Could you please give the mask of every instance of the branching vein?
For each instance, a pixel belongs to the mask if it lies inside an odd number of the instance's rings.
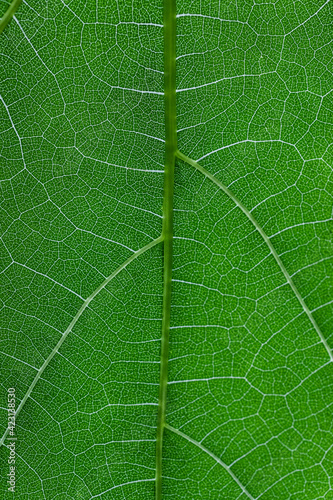
[[[224,468],[241,489],[246,496],[251,500],[255,500],[254,498],[247,490],[244,486],[235,475],[230,468],[225,463],[209,450],[199,442],[190,437],[179,430],[173,427],[166,423],[165,427],[172,432],[180,436],[196,446],[211,457]]]
[[[251,222],[264,240],[282,272],[286,280],[290,286],[298,300],[303,310],[309,319],[320,338],[329,356],[331,361],[333,361],[333,354],[325,338],[313,316],[312,312],[311,312],[293,281],[271,241],[263,229],[259,224],[255,218],[242,202],[231,192],[227,186],[226,186],[213,175],[195,161],[177,150],[177,157],[188,164],[192,166],[213,182],[217,186],[237,205]]]
[[[45,370],[53,358],[58,352],[60,348],[79,319],[94,298],[106,287],[108,283],[132,262],[141,255],[162,241],[162,237],[160,236],[143,247],[133,254],[124,262],[99,285],[89,297],[85,300],[69,325],[52,351],[39,369],[35,377],[18,407],[16,411],[16,418],[29,398],[34,388]],[[7,428],[0,441],[0,446],[3,445],[8,433],[9,429]]]

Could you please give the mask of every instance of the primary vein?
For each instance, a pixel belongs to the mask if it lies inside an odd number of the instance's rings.
[[[19,7],[22,1],[23,0],[13,0],[4,14],[0,19],[0,34],[1,34],[8,24],[9,24],[15,13]]]
[[[177,147],[176,108],[176,0],[164,0],[163,10],[164,40],[164,83],[165,117],[165,157],[162,236],[164,243],[163,298],[162,332],[161,345],[161,361],[156,442],[156,500],[162,500],[162,459],[163,437],[165,425],[168,369],[169,336],[170,324],[171,296],[172,253],[173,241],[173,206],[174,184],[174,171]]]

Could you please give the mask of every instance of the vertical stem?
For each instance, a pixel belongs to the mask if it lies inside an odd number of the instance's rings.
[[[19,7],[22,1],[23,0],[13,0],[11,4],[9,6],[7,10],[4,14],[0,19],[0,34],[1,34],[8,24],[9,24],[15,13]]]
[[[169,335],[170,323],[171,297],[172,252],[173,240],[173,205],[175,160],[177,148],[176,115],[176,0],[164,0],[164,87],[165,109],[165,159],[164,182],[163,217],[162,235],[164,243],[163,302],[160,381],[157,429],[156,456],[156,500],[162,500],[162,458],[163,436],[165,424],[168,368]]]

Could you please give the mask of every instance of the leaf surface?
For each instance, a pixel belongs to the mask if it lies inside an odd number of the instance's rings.
[[[262,3],[177,0],[176,79],[177,116],[165,106],[164,58],[173,49],[163,42],[163,1],[115,2],[42,2],[35,0],[23,3],[0,37],[1,80],[0,95],[1,259],[1,396],[0,413],[3,499],[145,499],[162,498],[251,500],[332,500],[333,452],[332,430],[333,368],[332,136],[332,2],[324,1]],[[172,288],[170,329],[166,325],[165,269],[172,265],[165,249],[166,189],[164,169],[170,122],[176,117],[178,146],[174,175]],[[16,397],[16,493],[9,492],[7,481],[9,447],[7,393],[14,386]],[[161,335],[169,334],[165,428],[157,412],[160,402]],[[163,448],[155,454],[159,428],[163,434]],[[162,460],[161,493],[154,489]],[[9,6],[2,1],[1,13]]]

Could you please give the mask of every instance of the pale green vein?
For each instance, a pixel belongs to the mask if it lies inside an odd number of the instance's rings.
[[[124,262],[100,284],[89,297],[85,300],[69,325],[58,342],[40,368],[17,409],[15,415],[17,417],[26,402],[30,396],[34,388],[52,359],[57,353],[71,331],[85,310],[93,299],[105,288],[108,283],[132,262],[141,255],[153,247],[162,242],[162,236],[160,236],[143,247],[134,253]],[[3,445],[9,430],[7,427],[0,441],[0,446]]]
[[[179,430],[173,427],[166,423],[165,428],[178,435],[185,439],[196,446],[201,450],[212,458],[225,469],[228,473],[241,489],[246,496],[251,500],[255,500],[253,496],[251,495],[240,481],[235,475],[232,471],[230,467],[227,465],[213,453],[204,446],[199,442],[185,434]]]
[[[213,175],[195,161],[177,150],[176,156],[180,159],[192,166],[213,182],[217,186],[237,205],[251,222],[264,240],[282,272],[286,280],[290,286],[304,311],[320,338],[329,356],[331,361],[333,361],[333,354],[324,336],[314,318],[311,312],[289,274],[276,250],[275,249],[270,239],[255,218],[242,202],[231,192],[227,186],[226,186]]]
[[[9,24],[15,13],[19,7],[22,1],[23,0],[13,0],[13,1],[9,6],[7,10],[4,14],[0,20],[0,34],[1,34],[8,24]]]
[[[168,370],[169,340],[171,301],[172,261],[173,239],[173,207],[174,185],[174,172],[177,147],[176,106],[176,0],[164,0],[163,7],[164,47],[164,87],[165,119],[165,156],[162,235],[164,243],[163,292],[162,328],[161,347],[161,358],[156,440],[156,481],[155,486],[156,500],[162,500],[162,460],[163,438],[165,424]]]

